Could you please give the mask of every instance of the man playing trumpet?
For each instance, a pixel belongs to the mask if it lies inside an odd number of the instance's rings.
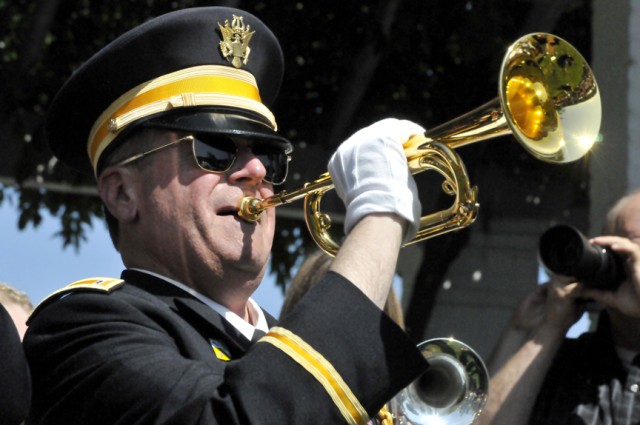
[[[61,161],[79,171],[95,175],[112,237],[126,268],[120,278],[90,278],[73,283],[42,302],[31,317],[24,347],[34,375],[31,424],[239,424],[366,423],[389,399],[428,368],[426,362],[402,329],[382,313],[402,242],[415,236],[421,208],[401,144],[424,129],[412,123],[390,118],[358,132],[342,144],[328,167],[347,209],[346,238],[327,275],[279,324],[250,298],[265,274],[274,235],[275,210],[266,211],[255,224],[238,218],[238,202],[245,196],[267,198],[286,177],[291,142],[276,132],[275,118],[268,108],[277,95],[283,71],[282,54],[276,37],[260,20],[245,11],[220,7],[179,10],[144,23],[108,45],[75,72],[53,101],[45,128],[52,151]],[[251,50],[233,58],[219,45],[226,40],[220,29],[243,36]]]

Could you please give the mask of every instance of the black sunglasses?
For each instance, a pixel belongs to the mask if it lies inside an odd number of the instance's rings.
[[[228,136],[220,134],[200,134],[186,136],[169,143],[142,153],[137,154],[113,164],[113,166],[121,166],[129,164],[151,154],[175,145],[184,141],[192,141],[192,152],[197,165],[206,172],[221,173],[228,171],[237,160],[238,148],[234,141]],[[261,145],[259,141],[247,139],[253,155],[261,161],[266,171],[264,180],[272,184],[277,185],[284,183],[287,175],[290,158],[288,149],[265,145]]]

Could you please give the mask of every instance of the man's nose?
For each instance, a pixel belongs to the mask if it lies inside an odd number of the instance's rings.
[[[238,150],[237,158],[230,172],[228,181],[249,182],[256,185],[261,183],[264,179],[266,175],[266,168],[260,159],[254,155],[250,148],[242,148]]]

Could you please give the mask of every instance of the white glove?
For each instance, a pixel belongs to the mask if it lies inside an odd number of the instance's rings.
[[[347,235],[360,219],[372,213],[385,212],[394,213],[408,221],[404,239],[405,243],[414,238],[419,228],[421,211],[416,184],[409,170],[402,144],[415,134],[424,133],[424,128],[410,121],[394,119],[385,119],[357,132],[341,144],[329,161],[328,169],[334,183],[337,194],[343,201],[347,209],[345,225]]]

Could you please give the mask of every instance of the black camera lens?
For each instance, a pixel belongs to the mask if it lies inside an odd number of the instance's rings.
[[[589,243],[588,239],[574,227],[565,225],[557,225],[544,232],[539,240],[539,255],[544,266],[553,273],[575,277],[587,287],[610,290],[615,290],[626,277],[623,264],[619,255],[604,247]]]

